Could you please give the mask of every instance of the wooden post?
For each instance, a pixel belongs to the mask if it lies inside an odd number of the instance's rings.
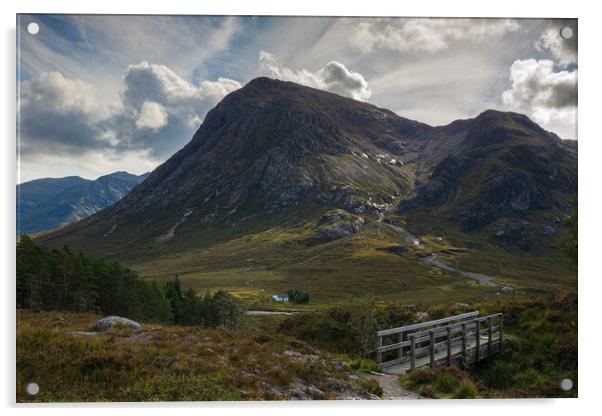
[[[504,315],[500,314],[499,329],[499,347],[498,351],[501,351],[502,347],[503,333],[503,316]]]
[[[479,362],[481,357],[480,356],[480,331],[481,333],[480,326],[480,320],[476,320],[475,324],[476,324],[475,340],[476,350],[476,356],[475,358],[476,362]]]
[[[382,336],[377,334],[376,356],[376,358],[377,365],[380,365],[382,362],[382,354],[381,350],[382,344]]]
[[[452,359],[452,334],[451,327],[448,326],[447,331],[447,365],[451,367]]]
[[[411,357],[410,365],[410,369],[413,370],[415,369],[415,338],[413,334],[411,334],[410,337]]]
[[[435,365],[435,335],[433,330],[432,329],[429,333],[430,339],[430,366],[432,369]]]
[[[466,324],[462,322],[462,337],[461,341],[462,345],[462,366],[466,368],[468,365],[467,346],[466,328]]]
[[[398,359],[402,359],[403,355],[403,347],[400,346],[398,350]],[[401,343],[403,342],[403,336],[404,332],[402,331],[400,331],[398,338],[398,342]]]
[[[488,320],[488,338],[487,355],[490,356],[491,356],[492,352],[492,338],[493,334],[492,329],[492,319],[491,316]]]

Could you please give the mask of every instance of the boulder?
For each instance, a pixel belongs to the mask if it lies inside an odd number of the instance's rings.
[[[134,330],[140,330],[143,326],[139,323],[134,321],[127,318],[116,316],[108,316],[97,321],[94,325],[94,329],[97,331],[105,331],[111,328],[116,325],[124,325]]]

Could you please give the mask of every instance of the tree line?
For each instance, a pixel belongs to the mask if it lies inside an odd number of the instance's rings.
[[[183,292],[178,278],[164,286],[160,286],[156,281],[144,281],[132,270],[114,261],[91,259],[67,247],[60,249],[50,249],[36,244],[27,236],[22,236],[18,241],[16,250],[17,264],[16,288],[18,309],[61,310],[117,315],[147,322],[173,323],[185,325],[220,326],[239,328],[244,324],[245,312],[242,303],[227,292],[221,291],[199,295],[191,289]]]

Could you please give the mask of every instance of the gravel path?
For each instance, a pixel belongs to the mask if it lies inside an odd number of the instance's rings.
[[[491,277],[483,274],[465,271],[454,268],[443,261],[437,254],[434,253],[422,260],[426,264],[431,265],[452,273],[456,273],[471,279],[478,281],[478,282],[487,286],[499,286]]]
[[[383,396],[381,397],[385,400],[405,400],[418,399],[422,398],[418,394],[402,388],[399,383],[397,375],[379,374],[373,373],[364,377],[371,379],[376,380],[379,384],[383,391]]]

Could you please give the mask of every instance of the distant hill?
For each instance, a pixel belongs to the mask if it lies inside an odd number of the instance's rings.
[[[141,175],[135,175],[124,172],[114,172],[94,180],[90,180],[75,176],[60,178],[46,178],[34,180],[17,185],[17,235],[27,234],[54,228],[80,220],[114,203],[122,198],[135,186],[147,177],[148,173]]]

